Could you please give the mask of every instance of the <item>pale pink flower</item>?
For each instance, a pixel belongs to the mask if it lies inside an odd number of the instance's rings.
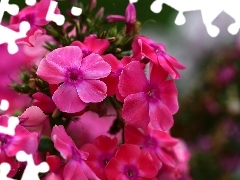
[[[140,149],[139,146],[130,144],[122,144],[118,149],[115,156],[109,162],[106,167],[106,174],[109,180],[156,180],[155,176],[157,175],[158,169],[154,166],[153,161],[151,156],[147,151],[143,150]]]
[[[168,72],[173,79],[177,79],[180,78],[180,74],[177,72],[175,68],[180,69],[185,69],[186,67],[178,62],[175,58],[171,56],[166,53],[166,49],[164,45],[160,43],[156,43],[152,40],[151,39],[144,36],[137,36],[134,40],[132,44],[133,56],[134,59],[141,60],[143,56],[147,58],[154,64],[158,66],[161,66],[164,70]]]
[[[96,35],[94,34],[92,34],[90,35],[84,39],[83,43],[79,41],[76,41],[72,42],[71,46],[78,46],[82,51],[83,57],[87,56],[92,53],[95,53],[101,55],[105,52],[110,45],[109,41],[105,39],[98,39]]]
[[[89,166],[96,174],[101,180],[107,180],[107,178],[105,172],[105,167],[113,156],[114,156],[117,149],[118,141],[116,137],[115,137],[111,139],[111,138],[107,136],[101,135],[94,140],[93,144],[87,143],[89,144],[86,144],[82,147],[81,148],[82,151],[90,153],[89,154],[89,156],[86,162]]]
[[[54,93],[52,98],[57,107],[63,112],[72,113],[78,112],[82,110],[86,107],[87,103],[93,102],[99,102],[103,101],[106,96],[107,89],[106,85],[101,81],[97,79],[105,77],[112,71],[110,65],[105,62],[100,55],[92,53],[84,58],[82,58],[82,52],[80,48],[75,46],[66,46],[68,47],[59,48],[53,51],[46,56],[40,63],[37,71],[37,75],[46,81],[50,84],[58,84],[62,83]],[[69,99],[66,102],[66,97]]]
[[[175,146],[177,145],[178,141],[176,138],[171,137],[169,133],[155,129],[150,126],[146,128],[142,129],[138,129],[132,126],[127,125],[126,127],[125,125],[125,133],[124,135],[125,139],[125,143],[134,144],[138,145],[143,149],[147,150],[151,155],[152,156],[154,161],[154,165],[160,169],[162,165],[162,163],[172,167],[176,167],[176,161],[175,159],[169,151],[173,151]]]
[[[120,75],[118,88],[121,95],[125,97],[122,111],[122,115],[128,125],[129,124],[141,128],[148,127],[146,126],[150,123],[154,128],[158,128],[162,130],[168,130],[172,127],[173,123],[173,117],[172,115],[178,111],[177,90],[173,80],[166,80],[168,73],[159,66],[153,66],[150,75],[150,81],[148,81],[139,61],[134,61],[126,65],[123,70],[121,75]]]
[[[39,132],[39,134],[42,130],[43,124],[44,121],[48,120],[48,116],[46,116],[40,108],[36,106],[32,106],[28,108],[23,112],[23,114],[18,117],[20,122],[19,121],[19,125],[20,125],[26,128],[28,131],[33,132]]]
[[[76,146],[72,140],[67,134],[63,126],[54,126],[52,130],[52,132],[51,137],[54,143],[54,147],[59,151],[61,155],[66,161],[66,163],[64,167],[63,174],[64,180],[68,180],[77,179],[86,180],[90,179],[95,180],[100,180],[93,171],[89,167],[86,163],[85,161],[86,161],[88,157],[88,153],[79,150]]]

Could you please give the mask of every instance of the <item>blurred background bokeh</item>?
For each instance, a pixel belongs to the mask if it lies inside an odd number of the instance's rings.
[[[187,22],[181,26],[177,26],[174,22],[178,12],[174,9],[164,4],[161,13],[155,14],[150,10],[150,6],[153,0],[140,0],[135,4],[137,11],[137,18],[142,24],[141,34],[146,35],[155,41],[165,44],[168,53],[175,57],[182,63],[186,65],[187,69],[181,72],[182,78],[176,82],[179,90],[179,100],[180,108],[178,113],[174,116],[175,120],[175,124],[172,130],[172,135],[183,139],[187,142],[192,155],[190,163],[191,171],[191,175],[194,180],[240,180],[240,80],[240,47],[238,35],[234,36],[228,33],[227,28],[235,20],[223,12],[212,23],[220,28],[220,33],[217,37],[213,38],[209,36],[203,23],[200,11],[188,12],[184,13]],[[105,7],[105,14],[124,14],[129,0],[97,0],[98,7]],[[70,9],[64,1],[59,0],[59,4],[61,12],[65,13],[66,9]],[[10,0],[10,3],[17,3],[21,8],[25,6],[25,0]],[[89,0],[82,0],[82,4],[86,4]],[[5,18],[10,17],[6,14]]]

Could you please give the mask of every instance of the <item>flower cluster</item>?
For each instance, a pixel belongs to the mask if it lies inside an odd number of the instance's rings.
[[[170,130],[174,123],[173,115],[179,110],[178,95],[175,80],[181,78],[178,69],[186,68],[174,58],[168,54],[164,45],[140,34],[140,23],[136,18],[136,12],[134,4],[128,4],[125,15],[104,15],[104,7],[95,12],[96,0],[91,0],[88,5],[78,4],[83,10],[82,15],[78,17],[74,17],[68,13],[65,24],[59,27],[53,22],[45,21],[45,6],[49,5],[50,0],[42,0],[31,7],[23,8],[18,15],[11,17],[9,27],[18,28],[19,23],[24,20],[29,21],[32,27],[26,38],[19,40],[19,43],[23,43],[21,51],[27,57],[16,57],[14,62],[9,55],[7,63],[13,64],[17,61],[21,61],[20,65],[27,65],[17,80],[12,77],[12,83],[11,88],[19,93],[27,95],[25,101],[20,105],[11,103],[11,111],[1,112],[0,125],[6,126],[8,115],[18,116],[20,122],[16,129],[16,135],[12,138],[0,133],[0,163],[5,161],[11,164],[12,170],[7,176],[20,179],[25,165],[16,161],[15,156],[18,150],[22,150],[32,154],[36,163],[46,161],[50,167],[50,172],[40,175],[43,180],[72,180],[76,179],[89,180],[132,180],[149,179],[187,180],[191,179],[188,173],[188,161],[190,156],[184,142],[170,135]],[[124,27],[119,27],[118,21],[124,21]],[[9,96],[7,99],[10,103],[14,97]],[[56,8],[55,12],[60,14],[60,10]]]

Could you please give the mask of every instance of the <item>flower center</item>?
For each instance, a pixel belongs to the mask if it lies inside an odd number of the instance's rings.
[[[78,80],[80,76],[80,73],[78,69],[69,69],[66,76],[67,76],[67,79],[72,82],[74,82]]]
[[[125,173],[126,177],[130,180],[135,180],[138,176],[138,171],[134,165],[127,165],[127,167],[125,169]]]
[[[157,146],[157,142],[155,138],[148,136],[147,136],[145,140],[145,146],[149,148],[156,148]]]
[[[0,149],[4,147],[9,143],[10,137],[10,136],[4,134],[0,134]]]

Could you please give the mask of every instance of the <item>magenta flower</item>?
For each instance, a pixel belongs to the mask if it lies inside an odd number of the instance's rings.
[[[94,34],[92,34],[85,38],[83,43],[79,41],[76,41],[72,42],[71,46],[77,46],[82,50],[83,56],[83,57],[87,56],[92,53],[95,53],[100,55],[104,53],[110,45],[109,41],[105,39],[98,39],[96,35]]]
[[[106,96],[107,89],[106,85],[101,81],[97,79],[105,77],[112,71],[110,65],[104,61],[100,55],[92,53],[84,58],[82,58],[82,52],[80,48],[75,46],[66,46],[68,47],[59,48],[53,51],[46,56],[40,63],[37,71],[37,75],[46,81],[50,84],[58,84],[62,83],[54,93],[52,98],[57,107],[63,112],[72,113],[78,112],[82,110],[86,107],[87,103],[93,102],[99,102],[103,101]],[[66,102],[66,97],[69,99]]]
[[[171,56],[166,53],[166,50],[164,45],[159,43],[156,43],[152,40],[144,36],[139,36],[135,38],[132,45],[132,48],[134,56],[132,56],[136,59],[141,60],[142,56],[146,57],[147,58],[153,63],[156,65],[161,66],[164,70],[168,72],[173,79],[177,79],[180,78],[180,74],[177,72],[175,68],[180,69],[185,69],[186,67],[178,62],[175,58]]]
[[[18,168],[18,164],[15,160],[15,156],[17,152],[22,150],[29,154],[33,154],[37,151],[38,143],[38,137],[39,137],[38,133],[34,132],[30,132],[26,130],[26,129],[19,125],[17,125],[15,129],[15,134],[16,135],[12,136],[6,134],[0,133],[0,165],[2,162],[6,162],[10,164],[12,168],[9,174],[9,177],[11,177],[16,173]],[[0,116],[0,126],[7,127],[8,125],[9,118],[6,116]]]
[[[79,150],[76,146],[72,140],[67,134],[63,126],[54,126],[52,130],[52,132],[51,137],[54,143],[54,147],[59,151],[61,155],[66,161],[65,168],[64,166],[63,174],[64,180],[71,180],[75,179],[88,180],[88,179],[95,180],[100,180],[95,174],[89,167],[86,163],[85,161],[88,157],[88,153]]]
[[[56,108],[56,107],[53,101],[50,97],[45,94],[40,92],[37,92],[32,95],[32,96],[34,99],[33,104],[34,106],[38,106],[44,113],[53,113]]]
[[[107,20],[109,23],[121,21],[125,21],[126,23],[126,31],[127,33],[133,30],[131,29],[133,28],[135,23],[136,23],[136,11],[135,7],[133,3],[129,3],[127,7],[125,12],[125,16],[119,15],[111,15],[107,16]]]
[[[147,151],[143,150],[140,149],[139,146],[134,145],[130,144],[124,144],[119,147],[115,156],[109,162],[106,167],[106,174],[109,180],[156,180],[155,176],[157,175],[158,169],[154,166],[153,161],[151,156]]]
[[[150,81],[148,81],[139,61],[133,61],[124,67],[119,79],[119,91],[122,96],[125,97],[122,111],[122,115],[126,122],[127,123],[136,127],[143,128],[147,127],[149,123],[155,128],[163,130],[168,130],[172,127],[173,123],[173,119],[172,115],[178,111],[177,90],[173,80],[166,81],[168,74],[159,66],[153,66],[150,75]]]
[[[134,144],[138,145],[143,149],[147,150],[151,155],[153,157],[154,163],[159,169],[162,165],[162,163],[172,167],[176,167],[176,161],[174,157],[173,155],[172,157],[172,152],[177,144],[178,140],[170,136],[170,134],[166,132],[155,129],[150,126],[147,127],[149,128],[142,129],[138,129],[132,126],[127,125],[126,127],[125,125],[125,134],[124,139],[125,137],[125,143]]]
[[[101,135],[94,140],[93,144],[85,144],[81,149],[82,151],[90,153],[89,154],[89,156],[86,162],[89,166],[96,174],[101,180],[107,180],[107,178],[105,172],[105,167],[113,156],[114,156],[117,149],[118,141],[116,137],[111,139],[111,138],[107,136]]]

